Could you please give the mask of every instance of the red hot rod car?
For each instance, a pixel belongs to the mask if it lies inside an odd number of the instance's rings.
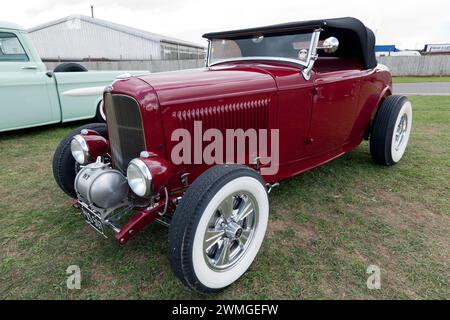
[[[169,226],[169,260],[174,273],[188,287],[203,293],[216,292],[232,284],[249,268],[261,246],[267,226],[269,209],[268,192],[280,181],[321,165],[355,148],[365,139],[370,139],[370,151],[375,162],[382,165],[393,165],[402,158],[410,135],[412,120],[412,107],[406,97],[392,95],[391,75],[385,66],[377,65],[374,52],[374,33],[355,18],[332,19],[298,22],[248,29],[204,34],[209,42],[206,68],[117,79],[104,93],[106,124],[90,124],[74,130],[58,146],[53,159],[53,174],[60,188],[74,199],[74,205],[80,208],[88,223],[103,235],[112,233],[120,243],[125,243],[149,223],[156,221]]]

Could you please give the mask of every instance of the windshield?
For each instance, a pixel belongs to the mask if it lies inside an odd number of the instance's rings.
[[[252,59],[273,59],[290,61],[304,65],[306,65],[309,58],[312,33],[297,33],[286,35],[255,35],[243,38],[235,39],[211,39],[209,51],[209,65],[228,60]]]

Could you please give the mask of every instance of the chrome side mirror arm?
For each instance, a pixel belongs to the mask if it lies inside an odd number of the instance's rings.
[[[320,29],[315,29],[312,35],[310,46],[308,63],[305,69],[304,68],[301,72],[305,80],[310,80],[311,76],[311,72],[315,62],[318,58],[317,49],[320,36],[322,29],[318,28]]]
[[[311,56],[308,64],[306,68],[301,71],[302,74],[305,80],[310,80],[311,76],[311,71],[313,67],[316,60],[317,60],[318,56],[316,53],[314,56]]]
[[[210,65],[210,55],[211,45],[211,41],[212,40],[208,39],[208,43],[207,50],[205,57],[205,66],[207,69]]]

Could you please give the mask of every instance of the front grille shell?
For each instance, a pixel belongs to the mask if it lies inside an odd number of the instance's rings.
[[[140,108],[138,102],[133,98],[129,96],[121,94],[117,94],[105,93],[105,109],[113,166],[120,171],[125,172],[130,161],[139,156],[140,152],[146,150],[146,145],[142,122],[142,118]]]

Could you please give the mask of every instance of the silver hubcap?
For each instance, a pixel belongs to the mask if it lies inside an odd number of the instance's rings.
[[[394,134],[395,134],[395,137],[394,148],[397,152],[398,151],[402,145],[405,139],[406,133],[408,129],[408,118],[406,113],[404,114],[403,114],[398,125]]]
[[[242,192],[228,196],[218,207],[209,222],[204,235],[203,248],[204,257],[207,264],[212,270],[224,271],[230,268],[243,257],[253,237],[257,224],[258,213],[255,198],[250,194]]]

